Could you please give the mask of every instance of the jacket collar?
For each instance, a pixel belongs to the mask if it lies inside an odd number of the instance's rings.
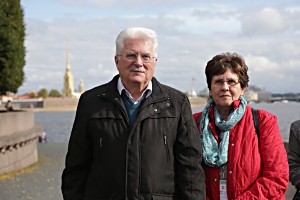
[[[169,98],[169,96],[164,90],[162,87],[162,86],[157,80],[154,76],[151,81],[152,81],[152,92],[150,96],[145,99],[146,102],[155,102],[164,100]],[[107,98],[112,99],[120,98],[120,95],[117,88],[118,80],[120,76],[118,74],[108,83],[104,89],[104,90],[100,95]]]

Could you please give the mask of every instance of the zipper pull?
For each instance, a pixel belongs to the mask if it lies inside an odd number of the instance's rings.
[[[164,139],[164,143],[166,146],[167,142],[167,136],[165,134]]]
[[[102,138],[100,138],[100,147],[102,147]]]

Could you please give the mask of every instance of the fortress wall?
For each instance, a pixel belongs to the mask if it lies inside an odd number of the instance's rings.
[[[62,109],[71,108],[76,109],[76,108],[78,104],[78,99],[72,98],[68,99],[44,99],[44,103],[43,108],[46,109]]]
[[[202,97],[190,97],[189,100],[192,108],[193,107],[205,106],[207,102],[207,99]]]
[[[36,139],[42,132],[42,126],[34,123],[34,117],[33,112],[29,111],[20,111],[18,112],[4,112],[0,113],[0,174],[11,171],[14,171],[28,166],[38,161],[38,155],[36,143]]]

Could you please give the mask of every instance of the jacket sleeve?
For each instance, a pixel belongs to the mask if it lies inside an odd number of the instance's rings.
[[[61,187],[64,200],[81,200],[84,198],[85,190],[85,186],[88,174],[90,169],[92,157],[91,145],[90,141],[87,136],[86,129],[87,120],[85,116],[85,105],[83,98],[84,94],[82,94],[77,107],[76,115],[71,134],[68,147],[68,151],[66,157],[65,167],[63,171],[62,178],[62,185]]]
[[[292,123],[290,128],[289,145],[288,160],[290,172],[290,180],[293,185],[297,187],[300,187],[300,120],[299,120]]]
[[[181,105],[181,111],[178,128],[177,139],[174,145],[175,160],[176,186],[179,191],[179,200],[194,200],[205,199],[205,176],[204,171],[201,165],[202,159],[202,152],[200,140],[196,125],[192,115],[191,108],[188,98],[187,99],[186,95]]]
[[[258,143],[259,143],[259,149],[261,157],[262,167],[261,175],[248,190],[237,198],[238,200],[263,199],[284,199],[284,195],[288,187],[289,175],[289,170],[287,158],[287,154],[280,134],[280,130],[277,121],[277,117],[269,113],[265,112],[264,113],[258,112],[259,126],[259,131],[260,135]]]

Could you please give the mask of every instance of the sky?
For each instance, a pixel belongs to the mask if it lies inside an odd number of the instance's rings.
[[[26,29],[25,45],[26,49],[25,81],[19,89],[17,94],[22,94],[32,91],[38,91],[43,88],[50,90],[55,89],[61,92],[63,87],[63,77],[66,69],[66,44],[68,44],[71,71],[74,78],[74,86],[76,90],[82,78],[86,91],[109,81],[118,73],[114,62],[115,48],[115,39],[119,32],[126,28],[136,26],[149,28],[155,30],[158,35],[158,58],[154,75],[160,82],[185,92],[195,89],[197,93],[207,87],[206,83],[205,70],[206,63],[215,55],[226,52],[237,53],[244,58],[248,67],[249,85],[254,85],[274,93],[300,93],[300,0],[253,0],[249,1],[233,0],[201,0],[154,0],[145,2],[134,0],[42,0],[21,0],[21,5],[24,10],[24,18]]]

